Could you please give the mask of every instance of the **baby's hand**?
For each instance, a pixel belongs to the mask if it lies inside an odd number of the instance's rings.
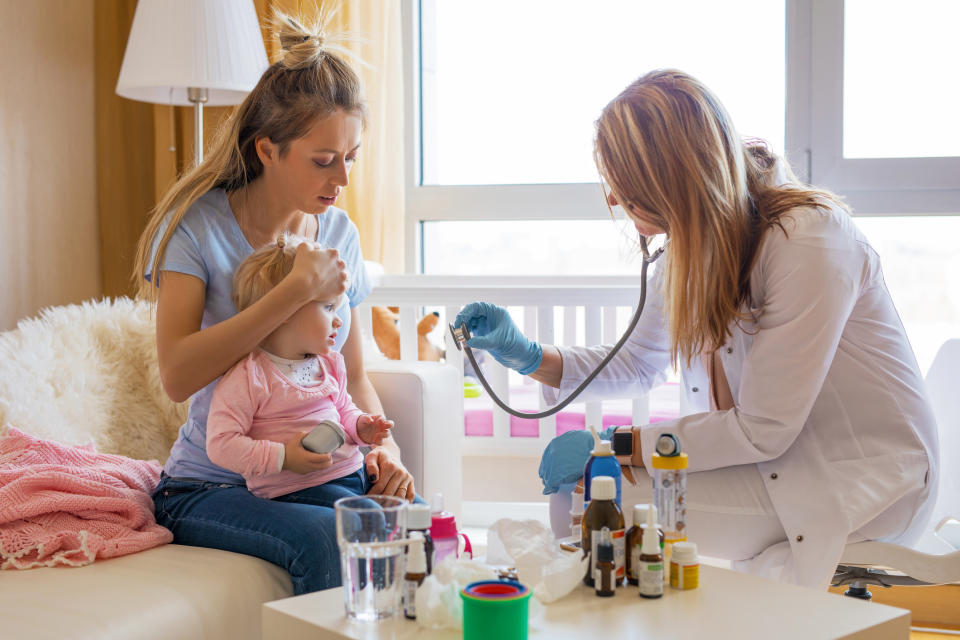
[[[394,421],[385,419],[381,414],[373,416],[366,414],[362,414],[357,421],[357,433],[361,440],[367,444],[380,446],[389,434],[390,429],[394,427]]]
[[[285,452],[282,469],[292,471],[299,474],[304,474],[329,468],[332,464],[332,458],[330,454],[323,454],[311,452],[302,446],[302,439],[311,432],[303,431],[293,436],[284,443]]]

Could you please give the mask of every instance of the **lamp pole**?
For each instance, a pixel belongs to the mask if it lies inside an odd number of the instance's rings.
[[[205,88],[187,87],[187,97],[194,107],[194,136],[195,166],[199,166],[203,160],[203,104],[209,100],[209,91]]]

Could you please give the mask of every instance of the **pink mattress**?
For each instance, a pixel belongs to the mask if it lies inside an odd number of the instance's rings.
[[[493,402],[485,392],[479,398],[465,398],[465,435],[479,437],[493,437]],[[650,394],[650,423],[673,419],[679,416],[678,383],[668,383],[659,387]],[[518,410],[534,412],[539,408],[539,384],[522,384],[510,387],[510,405]],[[602,428],[632,423],[630,399],[607,401],[603,402]],[[584,407],[582,403],[575,402],[557,414],[556,436],[572,430],[582,430],[586,428]],[[538,437],[538,421],[510,416],[510,437]]]

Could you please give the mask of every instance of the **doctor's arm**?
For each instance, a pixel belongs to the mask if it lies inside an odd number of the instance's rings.
[[[644,462],[648,466],[657,436],[665,432],[677,434],[690,456],[691,472],[767,461],[783,456],[799,435],[821,390],[839,344],[844,327],[856,302],[864,275],[865,263],[853,240],[839,242],[799,230],[791,232],[789,240],[779,231],[768,235],[753,276],[761,279],[763,306],[749,352],[743,360],[740,388],[735,409],[690,415],[676,420],[646,426],[641,433]]]

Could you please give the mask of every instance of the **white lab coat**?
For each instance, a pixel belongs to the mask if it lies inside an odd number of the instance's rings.
[[[709,379],[699,357],[682,373],[687,403],[694,413],[675,420],[644,426],[641,437],[643,457],[648,467],[657,437],[666,431],[677,435],[690,459],[690,473],[743,464],[756,464],[788,539],[757,556],[754,569],[769,576],[774,564],[784,580],[814,587],[826,587],[848,539],[884,539],[908,544],[920,534],[935,499],[939,461],[936,425],[916,360],[884,282],[878,256],[845,212],[797,209],[785,221],[787,233],[775,228],[766,232],[751,277],[754,321],[731,327],[733,335],[718,353],[736,406],[729,411],[709,411]],[[670,361],[659,276],[653,276],[641,322],[624,347],[584,393],[584,399],[640,395],[659,382]],[[545,399],[552,404],[578,386],[611,347],[560,347],[564,375],[559,389],[543,387]]]

